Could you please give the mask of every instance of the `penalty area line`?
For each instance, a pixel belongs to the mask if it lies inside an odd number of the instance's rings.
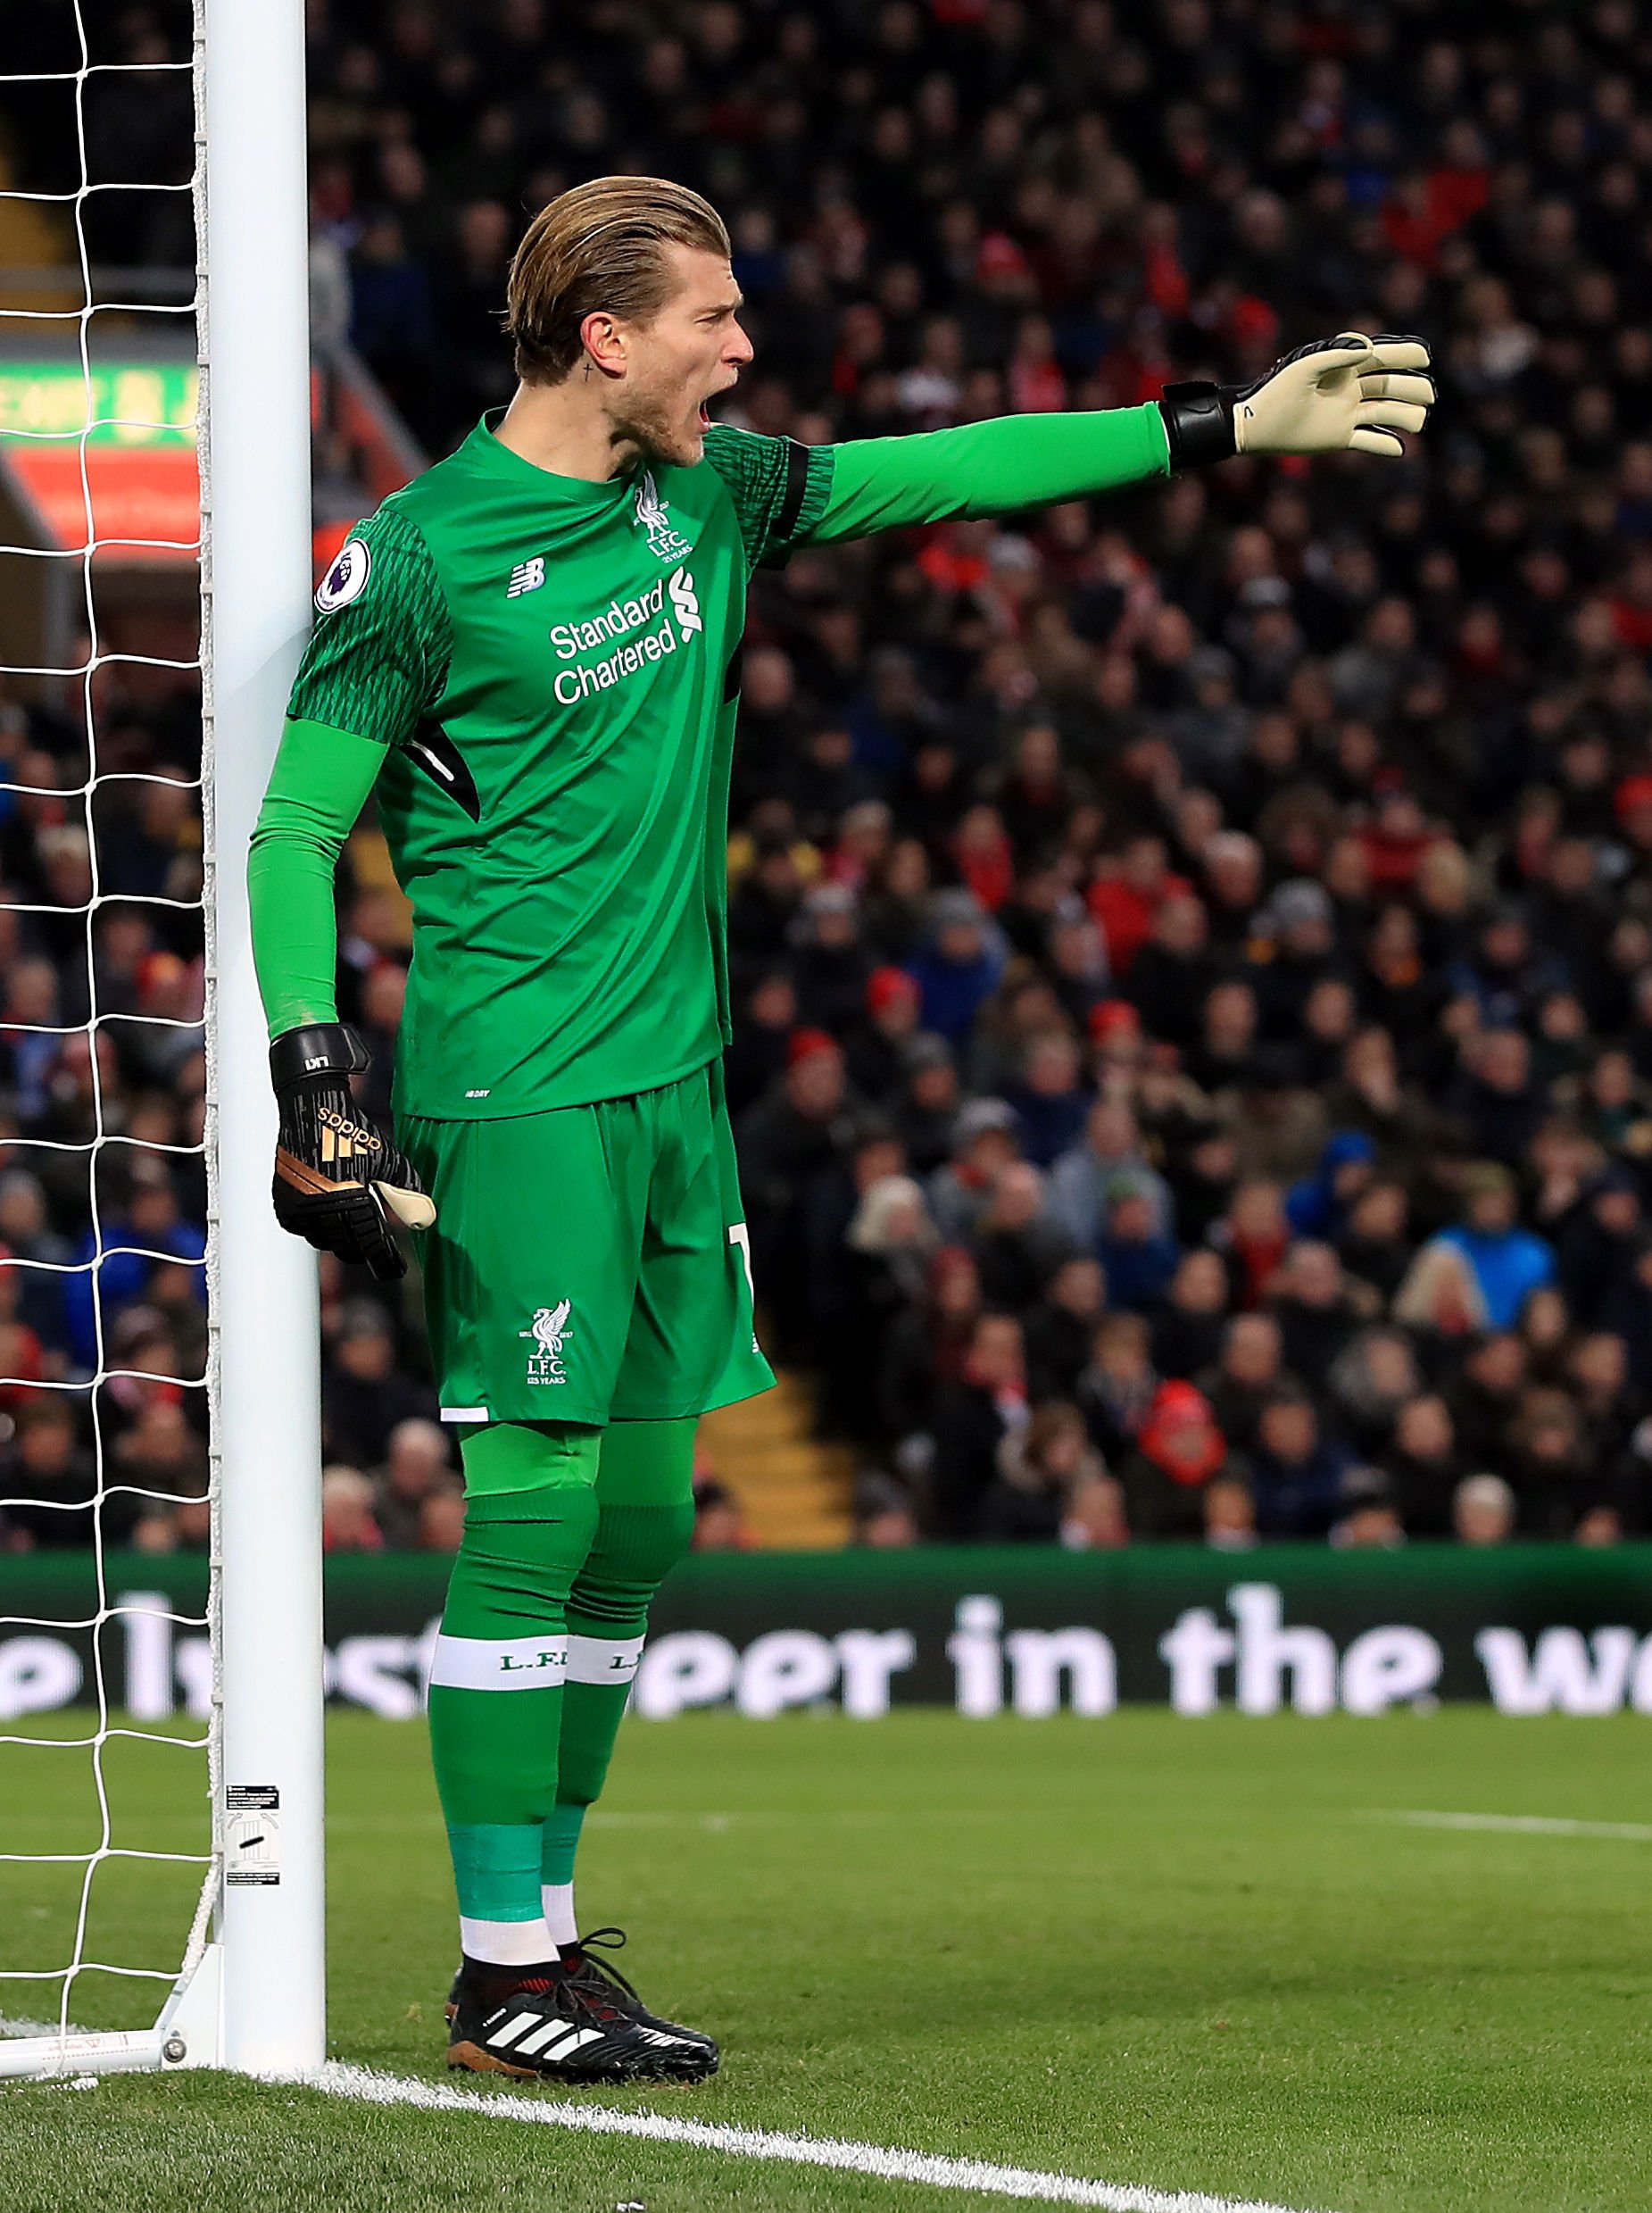
[[[1600,1840],[1652,1843],[1652,1825],[1611,1822],[1534,1816],[1399,1810],[1374,1810],[1367,1818],[1413,1826],[1459,1831],[1558,1836]]]
[[[507,2092],[478,2092],[335,2061],[297,2081],[330,2095],[363,2103],[472,2115],[676,2145],[738,2157],[862,2174],[876,2178],[1046,2203],[1103,2209],[1103,2213],[1293,2213],[1293,2209],[1264,2201],[1115,2184],[1075,2176],[833,2138],[744,2128]]]

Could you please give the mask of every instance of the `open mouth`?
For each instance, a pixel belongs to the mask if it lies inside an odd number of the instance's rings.
[[[732,377],[712,389],[700,404],[698,412],[699,426],[702,430],[710,427],[713,420],[710,412],[710,403],[711,400],[732,389],[737,381],[737,378]]]

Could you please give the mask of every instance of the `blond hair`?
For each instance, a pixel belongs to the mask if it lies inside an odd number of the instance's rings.
[[[554,384],[567,376],[582,354],[581,323],[599,311],[632,322],[647,322],[664,304],[677,287],[664,248],[671,243],[730,258],[731,244],[723,220],[701,196],[681,185],[652,177],[611,176],[588,181],[557,196],[533,219],[513,258],[508,282],[506,328],[514,343],[516,374],[527,384]]]

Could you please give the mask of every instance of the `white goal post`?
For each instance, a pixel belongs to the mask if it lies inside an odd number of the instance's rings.
[[[311,620],[310,381],[303,0],[195,0],[194,53],[200,462],[205,943],[208,1369],[213,1504],[210,1624],[213,1665],[207,1743],[212,1802],[211,1857],[187,1957],[154,2029],[97,2034],[72,2026],[70,2000],[86,1923],[85,1892],[61,2017],[54,2033],[0,2036],[0,2077],[204,2064],[260,2074],[302,2075],[324,2061],[322,1670],[317,1286],[312,1254],[277,1228],[268,1195],[276,1125],[252,956],[244,870],[247,843],[278,737],[285,699]],[[87,330],[95,308],[80,210],[91,190],[82,132],[80,192],[73,197],[86,295],[78,329],[90,425],[92,381]],[[86,683],[88,725],[98,644],[91,582],[94,530],[90,494],[82,571],[92,643]],[[87,79],[106,65],[87,57],[86,0],[77,0],[82,68],[71,72],[80,116]],[[88,830],[98,763],[93,743],[85,799]],[[104,1604],[92,1631],[121,1610]]]

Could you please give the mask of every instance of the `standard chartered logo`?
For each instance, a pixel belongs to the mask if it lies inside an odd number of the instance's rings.
[[[548,636],[559,659],[570,661],[582,653],[623,639],[617,649],[598,661],[560,670],[553,681],[553,694],[560,704],[573,704],[611,686],[677,653],[678,647],[703,630],[703,620],[692,571],[681,566],[668,578],[670,611],[664,611],[668,583],[663,578],[638,596],[621,602],[616,599],[588,619],[552,625]]]
[[[669,589],[679,623],[685,636],[701,631],[703,626],[693,578],[687,569],[680,568],[669,578]]]

